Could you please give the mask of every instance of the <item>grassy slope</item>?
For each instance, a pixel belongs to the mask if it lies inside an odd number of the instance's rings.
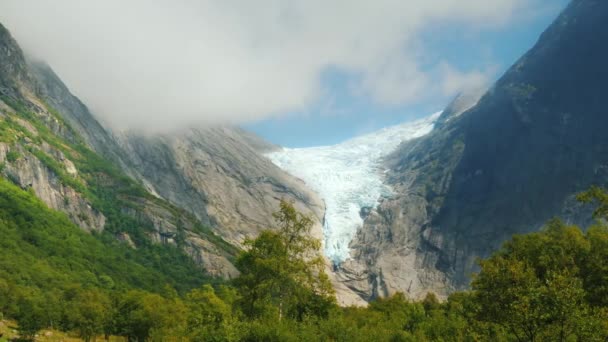
[[[6,179],[0,178],[0,237],[0,279],[8,280],[16,285],[47,289],[61,288],[73,284],[79,284],[100,287],[105,286],[102,279],[104,275],[109,276],[118,287],[136,287],[160,292],[164,284],[181,285],[145,262],[138,253],[119,243],[103,242],[99,239],[83,231],[72,223],[64,214],[51,210],[31,193],[16,186]],[[181,279],[187,283],[195,283],[204,279]]]
[[[35,157],[57,176],[63,184],[76,190],[91,202],[94,208],[102,212],[107,219],[105,232],[94,236],[84,233],[63,215],[50,210],[31,193],[22,190],[5,179],[0,179],[0,194],[2,202],[0,208],[2,245],[0,265],[0,279],[19,273],[19,279],[37,286],[71,282],[96,284],[100,275],[107,275],[123,286],[158,291],[167,283],[182,292],[212,280],[179,249],[181,242],[178,238],[178,246],[156,245],[149,241],[147,234],[153,230],[151,223],[136,219],[124,213],[125,208],[141,210],[144,202],[149,201],[171,212],[180,219],[195,222],[191,229],[216,245],[229,257],[234,256],[237,250],[197,222],[191,215],[147,193],[142,186],[121,172],[118,168],[89,149],[78,136],[61,118],[60,114],[48,109],[53,118],[72,138],[68,139],[53,132],[43,118],[32,113],[21,103],[13,99],[1,99],[14,109],[15,113],[0,119],[0,140],[12,146],[22,145],[31,157]],[[73,161],[79,172],[78,178],[67,174],[62,164],[40,148],[42,143],[47,143]],[[117,243],[112,235],[118,232],[126,232],[131,235],[138,247],[135,251]],[[17,122],[23,119],[37,129],[38,135],[33,134]],[[9,160],[22,157],[18,154],[10,156]]]

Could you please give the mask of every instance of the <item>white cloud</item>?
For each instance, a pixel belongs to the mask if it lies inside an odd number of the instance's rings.
[[[471,72],[464,73],[452,67],[444,61],[438,65],[438,69],[440,80],[441,91],[444,95],[449,96],[464,90],[479,90],[487,87],[491,81],[493,75],[495,75],[497,68],[494,66],[489,67],[484,70],[475,70]]]
[[[401,105],[414,103],[434,89],[447,93],[484,80],[483,72],[463,73],[447,65],[439,67],[444,71],[435,74],[423,71],[421,50],[416,48],[419,33],[434,23],[447,21],[473,27],[491,27],[509,22],[519,10],[530,6],[530,0],[371,0],[367,1],[339,0],[262,0],[258,1],[240,0],[112,0],[96,1],[74,0],[1,0],[0,19],[14,34],[27,51],[48,61],[74,91],[99,115],[116,125],[135,128],[162,129],[191,124],[240,123],[304,109],[320,101],[324,93],[321,78],[323,71],[331,68],[357,76],[355,88],[360,96],[369,96],[380,104]]]

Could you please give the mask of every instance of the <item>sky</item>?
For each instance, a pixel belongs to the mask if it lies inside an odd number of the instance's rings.
[[[80,0],[1,0],[0,5],[0,22],[10,30],[30,57],[46,61],[103,123],[117,129],[128,129],[154,133],[174,132],[183,128],[230,124],[240,125],[275,143],[291,147],[328,145],[389,125],[411,120],[440,110],[459,92],[490,85],[535,42],[539,35],[566,4],[568,0],[331,0],[129,0],[84,1]]]
[[[332,145],[356,136],[432,114],[443,109],[459,91],[466,91],[466,87],[432,98],[428,98],[423,101],[394,106],[379,105],[369,98],[355,96],[347,91],[348,75],[332,73],[327,76],[326,82],[333,91],[333,96],[319,105],[303,111],[289,113],[285,116],[263,120],[247,125],[246,128],[279,145],[290,147],[306,147],[322,145]],[[486,29],[470,29],[457,25],[441,25],[428,29],[419,36],[430,52],[427,58],[432,62],[445,61],[461,72],[481,71],[485,78],[484,86],[489,86],[496,80],[529,49],[534,45],[540,35],[568,4],[570,0],[548,0],[539,2],[540,7],[524,18],[512,20],[507,25]],[[320,119],[324,124],[318,124]]]

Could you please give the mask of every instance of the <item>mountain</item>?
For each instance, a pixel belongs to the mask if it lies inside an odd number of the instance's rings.
[[[94,233],[104,239],[111,236],[113,241],[122,241],[142,256],[155,250],[175,255],[187,255],[193,263],[189,271],[212,276],[231,277],[238,274],[231,262],[238,250],[202,224],[195,216],[172,204],[147,192],[140,183],[122,171],[128,167],[112,161],[122,161],[124,156],[111,137],[93,117],[82,103],[72,95],[49,67],[26,60],[19,46],[4,27],[0,26],[0,92],[0,152],[1,176],[23,189],[30,191],[51,209],[65,213],[71,222],[85,231]],[[165,269],[183,267],[159,260]]]
[[[324,239],[328,266],[341,304],[357,303],[401,291],[416,299],[431,291],[441,296],[467,287],[478,256],[487,256],[511,235],[537,230],[551,217],[560,216],[572,223],[586,225],[590,208],[575,201],[575,195],[593,184],[604,185],[608,179],[608,141],[603,86],[608,78],[607,28],[608,4],[597,0],[574,0],[531,49],[486,93],[461,94],[440,115],[393,127],[337,145],[305,149],[282,149],[236,127],[191,128],[168,134],[147,134],[135,131],[113,131],[103,126],[79,99],[74,96],[47,64],[27,59],[8,31],[0,27],[0,201],[12,209],[0,208],[0,222],[10,229],[5,232],[27,246],[22,257],[36,263],[61,252],[54,249],[63,236],[71,249],[95,251],[76,256],[80,266],[90,263],[100,276],[119,277],[108,259],[92,262],[105,247],[114,260],[125,260],[125,271],[139,275],[124,285],[134,287],[156,277],[177,286],[182,278],[186,287],[215,278],[233,278],[238,272],[232,264],[245,239],[255,237],[262,229],[273,228],[272,215],[281,199],[291,200],[299,210],[314,217],[314,235]],[[24,224],[45,227],[41,236],[17,229]],[[71,280],[86,275],[86,267],[75,267]],[[55,274],[70,267],[57,263]],[[42,215],[28,215],[27,210],[35,210]]]
[[[324,221],[325,255],[336,265],[349,257],[348,245],[356,232],[358,226],[362,224],[367,210],[376,206],[379,197],[391,194],[391,189],[383,183],[381,159],[396,149],[401,142],[419,137],[431,131],[439,113],[420,120],[390,127],[331,146],[292,149],[286,148],[267,153],[268,157],[278,166],[305,181],[308,186],[319,194],[325,203],[326,208]]]
[[[277,210],[279,200],[283,198],[297,202],[299,209],[312,214],[318,218],[323,216],[323,205],[302,184],[277,168],[259,153],[278,148],[250,133],[235,127],[224,127],[193,129],[179,133],[149,135],[132,131],[114,132],[100,125],[84,104],[72,94],[50,67],[40,62],[30,62],[29,67],[36,80],[44,101],[50,105],[85,141],[93,150],[118,166],[128,175],[141,183],[152,194],[190,212],[206,225],[217,229],[217,233],[239,246],[245,238],[256,236],[259,231],[272,226],[272,213]]]
[[[289,175],[276,166],[262,154],[280,149],[250,133],[235,127],[194,128],[170,134],[146,134],[133,131],[113,131],[101,125],[84,104],[74,96],[51,68],[43,62],[27,59],[8,31],[0,25],[0,154],[1,176],[25,190],[29,189],[52,210],[65,213],[71,222],[85,231],[100,236],[106,243],[119,241],[142,255],[157,257],[158,248],[188,257],[192,273],[205,277],[232,278],[238,274],[232,262],[246,238],[254,238],[262,229],[271,229],[275,226],[272,214],[278,210],[280,199],[292,201],[297,209],[312,216],[315,225],[312,232],[321,239],[324,204],[302,181]],[[353,292],[337,283],[337,291],[343,304],[361,302]],[[165,264],[163,269],[171,267],[181,269],[184,265]]]
[[[194,129],[174,134],[148,135],[129,132],[114,133],[114,138],[123,153],[130,161],[132,171],[153,193],[190,212],[215,230],[220,235],[235,245],[241,245],[245,238],[255,237],[261,230],[270,228],[274,225],[272,213],[276,212],[281,199],[292,200],[298,209],[314,217],[319,232],[324,209],[323,204],[312,191],[308,190],[302,182],[286,174],[258,152],[255,148],[259,148],[263,151],[270,147],[261,140],[253,141],[254,137],[249,133],[235,127],[214,127],[216,128]]]
[[[401,291],[413,297],[421,297],[429,290],[444,296],[449,292],[467,287],[472,273],[476,271],[475,259],[480,256],[486,256],[512,235],[537,230],[550,218],[558,216],[569,222],[586,226],[589,208],[575,202],[575,195],[593,185],[605,185],[608,180],[608,112],[605,105],[605,85],[608,81],[608,25],[608,3],[600,0],[574,0],[542,35],[536,45],[526,54],[471,108],[463,112],[451,106],[444,113],[431,133],[423,138],[405,143],[384,160],[388,170],[386,183],[394,189],[394,196],[383,198],[377,208],[370,213],[350,244],[352,258],[343,263],[340,272],[343,281],[367,299]]]
[[[219,236],[236,246],[242,246],[244,239],[256,237],[262,230],[275,227],[273,215],[277,210],[281,199],[291,201],[300,212],[311,216],[314,223],[312,234],[319,239],[323,240],[323,224],[326,220],[324,201],[301,180],[290,175],[272,163],[264,154],[281,149],[250,133],[234,127],[216,127],[201,129],[190,129],[184,132],[151,136],[134,132],[115,132],[113,136],[121,151],[128,159],[130,164],[125,166],[130,174],[134,174],[152,193],[191,213],[211,227]],[[327,269],[334,286],[339,304],[343,305],[364,304],[363,300],[350,289],[336,279],[331,271],[331,263],[327,260]]]

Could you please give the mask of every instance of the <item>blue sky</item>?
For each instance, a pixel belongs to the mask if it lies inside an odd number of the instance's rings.
[[[175,132],[185,128],[221,125],[241,125],[278,144],[291,147],[316,146],[336,143],[351,137],[439,111],[460,91],[484,83],[489,84],[498,77],[527,50],[569,0],[305,0],[216,0],[176,2],[172,0],[104,0],[83,4],[82,0],[1,0],[0,5],[0,22],[10,30],[27,53],[48,62],[67,85],[104,123],[117,130],[132,130],[152,133]]]
[[[326,70],[322,77],[322,84],[326,95],[317,103],[304,111],[293,112],[243,126],[268,140],[279,145],[290,147],[303,147],[335,144],[357,135],[373,131],[377,129],[407,121],[441,110],[451,98],[437,97],[423,100],[419,103],[401,106],[380,105],[368,96],[356,96],[348,87],[353,76],[338,70]],[[430,67],[444,61],[462,71],[470,71],[478,69],[490,70],[492,82],[500,77],[518,58],[534,45],[542,31],[549,25],[567,4],[569,0],[543,0],[544,4],[543,10],[536,13],[529,13],[528,17],[518,18],[503,27],[474,30],[453,24],[435,25],[433,29],[423,32],[418,39],[423,45],[425,53],[424,60]]]

